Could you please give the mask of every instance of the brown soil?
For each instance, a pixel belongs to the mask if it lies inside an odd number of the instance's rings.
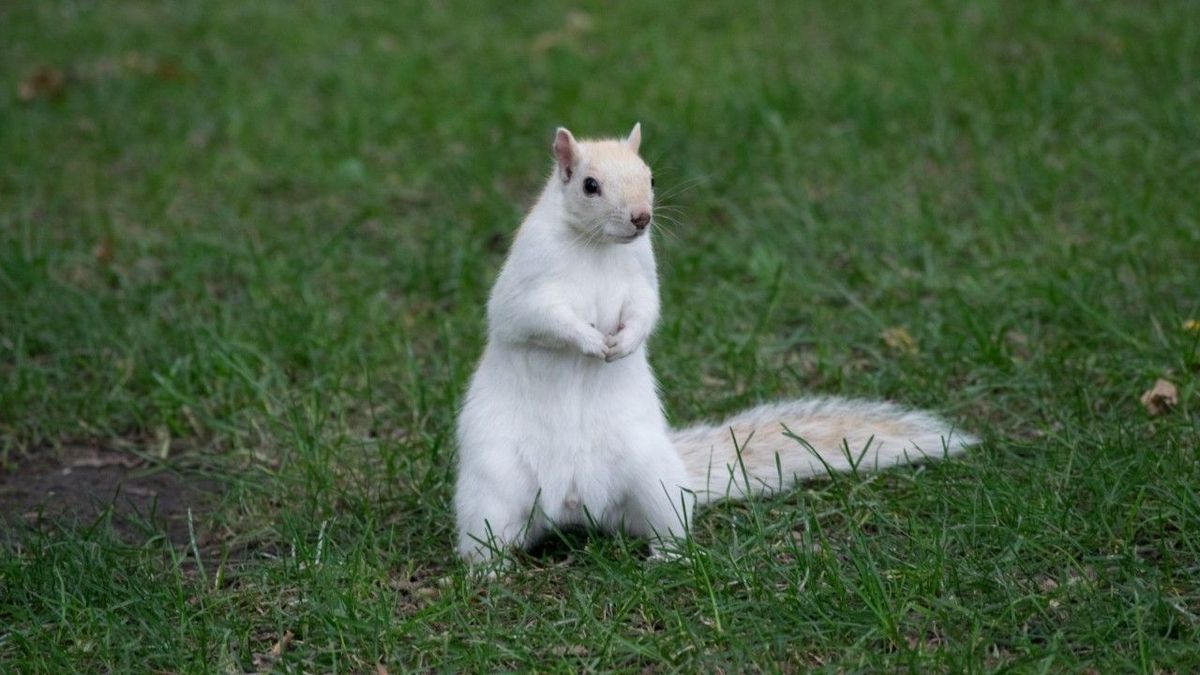
[[[0,471],[0,542],[13,530],[39,527],[54,523],[89,526],[111,511],[110,525],[119,537],[131,542],[142,542],[157,532],[164,533],[175,545],[189,542],[188,509],[192,511],[194,527],[199,528],[221,487],[215,480],[199,477],[190,477],[166,466],[149,463],[130,453],[99,448],[76,446],[55,450],[46,449],[19,460],[15,468]]]

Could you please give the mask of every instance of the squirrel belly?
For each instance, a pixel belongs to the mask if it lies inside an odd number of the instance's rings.
[[[458,470],[454,500],[460,556],[473,563],[490,561],[508,549],[527,547],[552,528],[583,524],[649,539],[653,554],[662,554],[687,533],[694,507],[724,498],[737,499],[783,491],[799,480],[835,471],[864,471],[952,455],[977,442],[930,413],[907,410],[891,403],[818,398],[761,405],[718,424],[701,424],[675,431],[668,429],[645,346],[659,316],[658,280],[650,236],[654,180],[637,152],[641,139],[640,124],[625,139],[581,142],[560,127],[554,140],[555,167],[542,194],[522,223],[488,300],[488,340],[457,420]]]
[[[648,460],[641,455],[654,448],[673,452],[644,349],[611,364],[598,358],[543,348],[490,344],[473,379],[459,417],[460,479],[461,506],[477,495],[490,492],[494,483],[529,486],[518,499],[524,504],[514,516],[537,531],[552,526],[588,525],[591,520],[612,531],[620,528],[630,474]],[[681,468],[675,483],[684,484]],[[476,481],[475,487],[467,488],[463,481]]]

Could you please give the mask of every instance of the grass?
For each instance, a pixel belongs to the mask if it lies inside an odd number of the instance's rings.
[[[569,4],[67,2],[5,2],[0,16],[0,461],[11,471],[69,445],[120,448],[190,477],[218,478],[226,487],[214,509],[196,514],[190,541],[119,537],[104,520],[12,530],[0,544],[0,669],[19,672],[285,670],[711,669],[1193,671],[1200,665],[1200,476],[1195,410],[1200,335],[1181,326],[1200,317],[1200,238],[1195,187],[1200,184],[1200,4],[1184,2],[667,3],[613,6],[585,15]],[[987,439],[963,460],[887,474],[812,482],[785,498],[711,508],[697,520],[690,557],[674,564],[647,564],[636,541],[574,536],[524,560],[500,582],[476,583],[452,557],[453,412],[483,342],[482,306],[513,229],[548,171],[552,128],[565,123],[581,136],[624,133],[639,118],[660,188],[677,219],[658,235],[665,312],[652,352],[672,420],[715,418],[763,400],[812,393],[888,398],[942,412]],[[1180,405],[1150,418],[1137,399],[1160,376],[1179,384]],[[881,335],[899,327],[916,348],[891,348]]]

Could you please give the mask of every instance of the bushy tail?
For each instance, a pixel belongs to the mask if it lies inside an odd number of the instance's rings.
[[[828,398],[815,398],[769,404],[753,408],[719,424],[703,424],[672,432],[672,439],[687,468],[693,490],[701,503],[780,491],[805,478],[836,472],[881,469],[955,454],[978,442],[973,436],[956,430],[933,414],[905,409],[892,403]]]

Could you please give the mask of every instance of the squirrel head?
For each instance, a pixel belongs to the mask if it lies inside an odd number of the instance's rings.
[[[653,210],[653,181],[651,171],[638,154],[641,138],[640,123],[636,123],[628,136],[622,140],[577,141],[568,129],[557,128],[553,146],[556,161],[555,182],[561,191],[566,223],[586,240],[611,243],[631,243],[649,231]]]

